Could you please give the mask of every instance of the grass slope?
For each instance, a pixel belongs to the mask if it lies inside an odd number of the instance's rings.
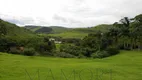
[[[25,26],[25,28],[30,30],[34,32],[35,31],[41,28],[40,26]]]
[[[108,24],[101,24],[103,25],[98,25],[93,27],[87,28],[68,28],[57,26],[49,26],[49,28],[52,28],[52,31],[47,33],[50,33],[48,34],[43,34],[47,32],[43,32],[42,33],[42,30],[40,34],[52,36],[56,37],[69,38],[82,38],[86,36],[90,33],[94,33],[98,31],[107,32],[111,27],[112,29],[112,25]],[[43,28],[45,26],[26,26],[24,27],[30,30],[35,32]],[[45,29],[45,31],[49,31],[47,30]]]
[[[54,33],[61,33],[66,31],[71,30],[71,28],[67,28],[58,26],[50,26],[50,29],[51,27],[53,31],[51,32]]]
[[[47,35],[57,37],[68,38],[83,38],[83,37],[88,35],[88,33],[86,33],[75,31],[67,31],[65,32],[64,32],[56,34],[49,34]]]
[[[48,35],[52,36],[59,37],[59,36],[63,38],[82,38],[86,36],[90,33],[94,33],[98,31],[105,32],[107,32],[111,27],[112,29],[112,25],[102,24],[103,25],[94,26],[96,27],[84,28],[77,28],[65,30],[60,30],[63,31],[59,33],[49,34]]]
[[[19,38],[24,38],[31,37],[35,36],[34,33],[29,30],[22,27],[20,27],[12,23],[2,20],[0,20],[0,27],[5,27],[6,31],[6,35],[4,36],[8,37]],[[1,31],[1,30],[0,29],[0,31]]]
[[[67,59],[61,58],[43,57],[39,57],[35,56],[33,57],[29,57],[25,56],[8,54],[4,53],[0,53],[0,80],[30,80],[30,79],[26,73],[25,69],[27,70],[31,78],[34,78],[31,80],[39,80],[38,78],[38,74],[36,72],[39,68],[39,74],[40,80],[67,80],[64,76],[66,76],[70,80],[74,80],[74,76],[70,74],[73,73],[72,70],[75,70],[75,80],[80,80],[79,78],[82,80],[89,80],[91,75],[89,69],[94,73],[93,75],[93,79],[91,80],[142,80],[142,56],[142,52],[140,51],[120,51],[122,52],[118,55],[107,58],[101,59],[77,59],[65,58]],[[52,75],[53,73],[55,79],[52,79]],[[110,78],[111,75],[112,77],[112,79],[108,79]],[[52,71],[52,73],[51,72],[49,69],[53,70]],[[79,77],[79,73],[80,73],[80,77]],[[62,69],[63,71],[60,70]]]
[[[30,30],[34,32],[35,32],[45,27],[49,27],[46,29],[44,29],[48,31],[48,28],[51,28],[52,30],[53,31],[49,33],[61,33],[65,31],[70,30],[72,28],[68,28],[57,26],[25,26],[25,28]],[[45,33],[44,30],[43,33]],[[41,32],[42,32],[42,31],[41,30]]]

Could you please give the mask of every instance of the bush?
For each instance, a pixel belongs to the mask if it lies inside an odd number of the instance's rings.
[[[28,48],[24,50],[23,54],[27,56],[34,56],[36,52],[34,48]]]
[[[74,58],[76,56],[63,52],[58,52],[60,53],[56,53],[55,56],[59,57],[68,58]]]
[[[5,46],[1,46],[0,44],[0,52],[6,52],[7,51],[7,47]]]
[[[79,54],[78,58],[85,58],[87,57],[82,54]]]
[[[115,55],[119,53],[119,49],[115,48],[109,48],[105,50],[108,52],[106,53],[109,53],[111,55]]]
[[[73,45],[63,44],[62,46],[61,44],[60,51],[63,52],[68,53],[72,55],[80,57],[80,58],[85,56],[86,57],[91,57],[91,55],[94,51],[95,53],[95,50],[90,48],[86,48],[78,46]]]
[[[53,56],[53,53],[52,52],[44,51],[45,52],[40,52],[40,55],[47,56]]]
[[[91,57],[94,58],[102,58],[110,56],[110,54],[106,51],[97,51],[97,52],[92,54]]]
[[[63,52],[68,53],[72,55],[77,56],[80,54],[80,50],[81,48],[77,46],[68,44],[64,44],[60,46],[60,51]]]
[[[118,54],[119,52],[120,51],[116,48],[108,48],[104,51],[97,51],[97,52],[92,54],[91,57],[96,58],[102,58],[107,57]]]
[[[17,51],[9,51],[9,53],[14,54],[21,54],[23,52]]]

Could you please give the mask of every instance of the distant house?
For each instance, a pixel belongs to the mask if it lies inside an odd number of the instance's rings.
[[[54,38],[50,38],[49,41],[55,41],[55,39]]]
[[[55,41],[56,44],[61,44],[63,42],[59,41]]]
[[[50,38],[49,41],[53,41],[57,44],[61,44],[63,42],[61,41],[55,40],[54,38]]]

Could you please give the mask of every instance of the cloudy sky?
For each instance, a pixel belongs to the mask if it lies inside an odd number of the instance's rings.
[[[0,18],[14,23],[18,25],[34,25],[51,26],[55,26],[76,27],[87,27],[94,26],[100,24],[110,24],[116,21],[118,21],[122,18],[126,16],[130,17],[134,17],[135,15],[140,14],[142,13],[142,0],[0,0]]]

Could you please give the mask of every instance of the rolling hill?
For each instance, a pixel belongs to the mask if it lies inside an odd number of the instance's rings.
[[[105,32],[107,32],[111,27],[112,29],[112,25],[110,24],[101,24],[103,25],[98,25],[93,27],[85,28],[69,28],[58,26],[48,26],[50,27],[42,26],[25,26],[25,28],[30,29],[30,30],[35,32],[38,33],[43,33],[43,35],[47,35],[46,34],[50,36],[58,37],[67,38],[82,38],[86,36],[90,33],[94,33],[98,31]]]
[[[65,31],[70,30],[72,28],[67,28],[59,26],[39,26],[27,25],[29,26],[25,26],[25,28],[37,33],[54,33],[52,34],[57,33],[61,33]]]
[[[47,35],[58,37],[58,36],[64,38],[82,38],[86,36],[90,33],[94,33],[98,31],[105,32],[103,33],[108,32],[109,29],[113,27],[111,26],[113,25],[103,24],[101,25],[100,25],[88,28],[75,28],[67,30],[64,30],[60,33],[49,34]]]
[[[25,27],[25,28],[30,30],[34,32],[35,31],[41,28],[40,26],[36,26],[28,25],[26,26]]]
[[[31,31],[27,29],[23,28],[25,27],[20,27],[14,24],[0,19],[0,29],[1,27],[0,31],[0,33],[3,29],[5,33],[5,37],[11,37],[15,38],[13,37],[17,38],[15,37],[20,38],[18,37],[22,38],[31,37],[36,35]]]
[[[104,24],[88,28],[67,28],[59,26],[48,26],[50,27],[44,26],[40,26],[28,25],[24,27],[20,27],[14,24],[10,23],[6,21],[1,20],[0,25],[4,25],[6,27],[7,31],[7,36],[12,36],[16,37],[18,36],[23,37],[20,35],[24,35],[24,37],[28,36],[32,36],[34,35],[33,31],[34,32],[50,36],[58,37],[67,38],[82,38],[86,36],[90,33],[94,33],[98,31],[107,32],[111,27],[112,29],[112,26],[107,24]]]

